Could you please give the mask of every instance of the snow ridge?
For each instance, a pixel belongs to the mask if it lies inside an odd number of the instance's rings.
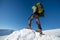
[[[5,40],[60,40],[60,38],[57,37],[53,35],[49,35],[45,34],[46,35],[40,35],[39,32],[34,31],[36,30],[25,29],[24,27],[24,29],[17,31],[16,31],[11,34],[7,36]]]

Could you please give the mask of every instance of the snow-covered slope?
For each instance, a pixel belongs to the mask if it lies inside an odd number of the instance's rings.
[[[56,35],[54,36],[60,37],[60,29],[54,29],[50,30],[45,30],[44,32],[43,30],[44,34],[51,35]]]
[[[56,30],[48,30],[48,31],[44,31],[45,35],[42,35],[42,36],[39,34],[40,33],[33,30],[30,30],[30,29],[22,29],[22,30],[18,30],[18,31],[16,31],[6,37],[5,40],[60,40],[60,37],[57,37],[60,36],[60,34],[59,33],[60,33],[60,29],[56,29]],[[57,33],[57,32],[59,32]],[[59,34],[59,35],[58,35]]]
[[[7,36],[8,35],[4,36],[0,36],[0,40],[4,40]]]

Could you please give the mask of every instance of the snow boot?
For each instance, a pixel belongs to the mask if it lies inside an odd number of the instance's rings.
[[[32,28],[28,26],[27,29],[32,29]]]
[[[37,29],[39,30],[35,30],[38,32],[42,35],[45,35],[43,34],[41,29]]]

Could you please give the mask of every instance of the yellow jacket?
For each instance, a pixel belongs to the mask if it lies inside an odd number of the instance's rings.
[[[45,9],[41,8],[37,10],[37,7],[36,6],[32,6],[33,13],[37,11],[39,14],[43,12],[43,11]]]

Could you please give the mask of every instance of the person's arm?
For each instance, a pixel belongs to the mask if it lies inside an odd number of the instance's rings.
[[[37,8],[35,7],[37,6],[32,6],[33,13],[35,13]]]

